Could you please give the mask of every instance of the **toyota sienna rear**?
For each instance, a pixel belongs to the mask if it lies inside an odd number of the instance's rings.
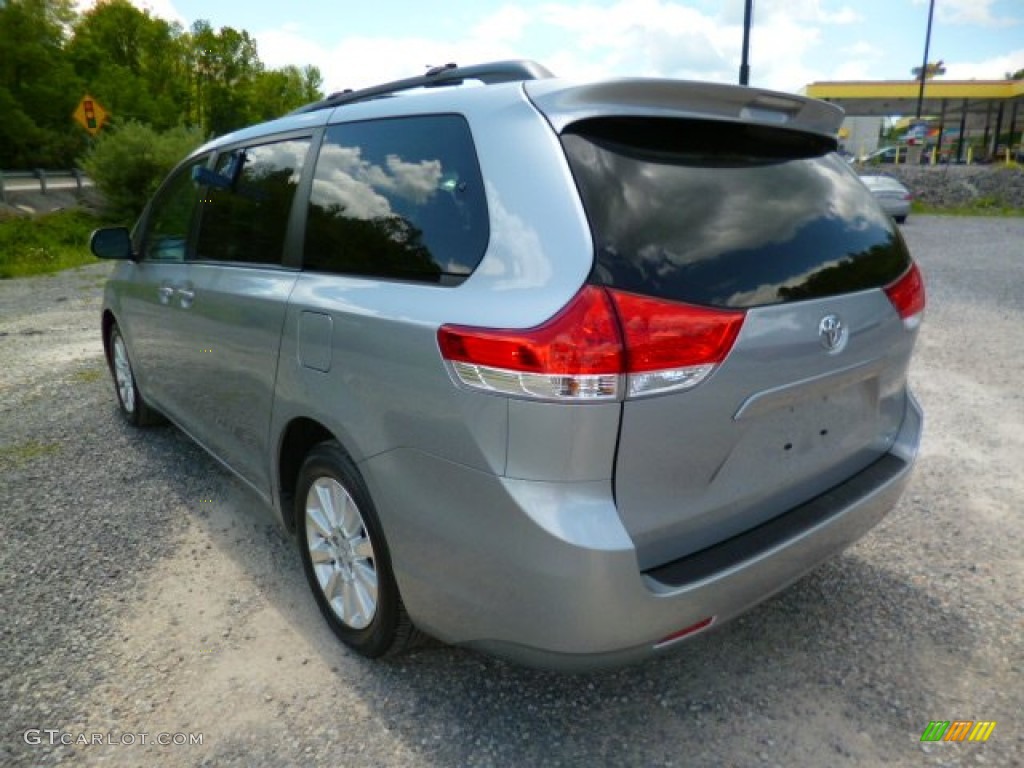
[[[285,118],[218,139],[182,162],[133,231],[105,230],[93,237],[97,254],[122,259],[108,285],[102,327],[121,406],[133,424],[164,415],[200,442],[266,499],[296,536],[310,586],[330,627],[352,648],[374,658],[413,645],[420,632],[531,664],[562,668],[608,665],[650,656],[729,619],[784,587],[861,537],[893,507],[908,481],[920,440],[921,413],[907,386],[907,371],[925,302],[922,278],[894,224],[834,150],[842,112],[821,102],[754,89],[663,80],[616,80],[580,85],[551,78],[535,63],[509,62],[465,68],[438,68],[422,78],[336,95]],[[190,346],[218,351],[188,364]],[[483,88],[453,88],[469,78],[484,82]]]

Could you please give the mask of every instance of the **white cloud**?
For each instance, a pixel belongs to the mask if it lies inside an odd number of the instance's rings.
[[[1024,68],[1024,47],[1008,54],[977,62],[967,62],[949,61],[945,62],[946,72],[943,79],[962,80],[977,79],[981,80],[990,79],[1003,79],[1006,73],[1013,72]]]
[[[297,63],[316,65],[324,77],[324,92],[329,93],[349,88],[355,89],[425,73],[428,67],[454,62],[465,64],[522,57],[523,53],[511,38],[507,41],[494,39],[489,31],[491,25],[488,17],[462,39],[448,40],[415,36],[374,37],[366,36],[345,36],[332,45],[320,45],[308,39],[300,28],[281,28],[251,32],[257,41],[260,58],[269,69]],[[513,13],[502,11],[502,19],[510,20]],[[366,66],[365,62],[372,62],[372,66]]]
[[[877,58],[883,53],[882,49],[870,42],[862,40],[844,47],[840,51],[843,55],[864,58]]]
[[[826,10],[822,6],[821,0],[763,0],[754,4],[754,20],[757,25],[763,20],[769,20],[781,18],[804,23],[844,25],[852,24],[864,19],[859,13],[849,6],[844,6],[835,11]]]
[[[520,39],[531,18],[530,14],[522,7],[511,5],[506,5],[481,21],[472,29],[471,38],[513,42]]]
[[[883,58],[884,51],[875,44],[865,40],[861,40],[840,48],[839,53],[843,60],[838,61],[828,76],[829,80],[849,81],[854,80],[874,80],[877,76],[873,66]]]
[[[177,22],[187,29],[189,22],[176,8],[172,0],[129,0],[136,8],[149,12],[151,16],[162,18],[171,22]],[[75,10],[80,13],[84,13],[92,9],[96,4],[96,0],[74,0]]]
[[[872,79],[870,65],[861,60],[851,60],[843,63],[836,67],[829,79],[840,81],[855,81],[868,80]]]
[[[1020,23],[1020,19],[1008,17],[994,17],[993,12],[993,6],[997,0],[936,0],[935,7],[935,18],[940,22],[950,25],[1008,26]],[[914,5],[927,6],[930,0],[912,0]]]
[[[301,28],[292,26],[254,32],[262,61],[270,68],[295,63],[299,51],[302,62],[317,65],[323,74],[325,92],[360,87],[423,73],[426,67],[453,61],[466,64],[509,58],[535,58],[561,77],[581,80],[623,75],[656,76],[734,83],[738,74],[742,29],[740,24],[725,23],[721,14],[708,14],[669,0],[620,0],[608,3],[560,1],[525,10],[525,6],[506,5],[466,27],[460,36],[444,39],[415,36],[345,36],[332,45],[318,45],[307,38]],[[756,6],[751,42],[752,85],[783,90],[795,90],[823,75],[805,65],[809,53],[820,42],[822,25],[845,22],[851,15],[846,9],[825,13],[817,0],[800,0],[790,13],[783,0],[767,0]],[[354,65],[373,61],[372,67]]]
[[[657,75],[685,78],[726,79],[733,70],[729,47],[739,48],[738,37],[734,46],[729,46],[724,29],[715,19],[691,8],[658,0],[621,0],[609,6],[563,3],[546,5],[538,12],[539,20],[574,42],[585,58],[598,62],[605,75],[614,74]]]

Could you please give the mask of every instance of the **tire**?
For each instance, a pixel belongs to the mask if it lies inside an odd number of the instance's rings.
[[[111,326],[108,347],[110,351],[109,365],[121,413],[130,424],[136,427],[145,427],[163,423],[164,419],[161,414],[146,403],[139,390],[129,356],[127,346],[116,323]]]
[[[336,442],[328,441],[315,446],[307,456],[299,472],[295,498],[295,516],[299,547],[305,573],[318,605],[327,623],[342,642],[361,655],[372,658],[398,654],[414,645],[422,637],[412,624],[403,606],[392,569],[389,552],[376,511],[364,482],[352,461]]]
[[[907,215],[904,215],[900,216],[895,216],[894,218],[897,223],[901,224],[905,223],[907,219]]]

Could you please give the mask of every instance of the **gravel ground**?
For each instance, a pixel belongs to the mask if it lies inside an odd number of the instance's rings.
[[[695,639],[674,656],[611,673],[565,676],[521,669],[465,651],[436,645],[389,663],[363,662],[334,641],[308,594],[294,545],[249,493],[172,427],[136,432],[121,422],[102,360],[97,328],[103,265],[49,277],[0,282],[0,623],[0,765],[344,766],[647,766],[1024,765],[1024,526],[1019,505],[1024,496],[1024,399],[1020,376],[1024,349],[1024,220],[912,217],[903,230],[927,277],[931,302],[911,378],[929,419],[922,458],[911,488],[898,508],[861,543],[741,619]],[[996,720],[989,742],[921,744],[919,738],[929,720]],[[202,745],[154,745],[160,733],[202,735]],[[26,744],[26,729],[40,729],[41,744]],[[105,743],[60,745],[65,740],[101,738]]]

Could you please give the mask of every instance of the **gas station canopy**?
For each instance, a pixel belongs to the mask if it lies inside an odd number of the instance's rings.
[[[979,80],[959,81],[932,79],[926,81],[921,113],[925,117],[938,117],[947,123],[956,123],[966,116],[967,130],[983,128],[995,118],[999,124],[1015,126],[1018,107],[1024,103],[1024,80]],[[807,85],[804,91],[807,96],[830,102],[843,108],[848,116],[915,116],[920,85],[918,80],[899,81],[851,81],[817,82]]]

